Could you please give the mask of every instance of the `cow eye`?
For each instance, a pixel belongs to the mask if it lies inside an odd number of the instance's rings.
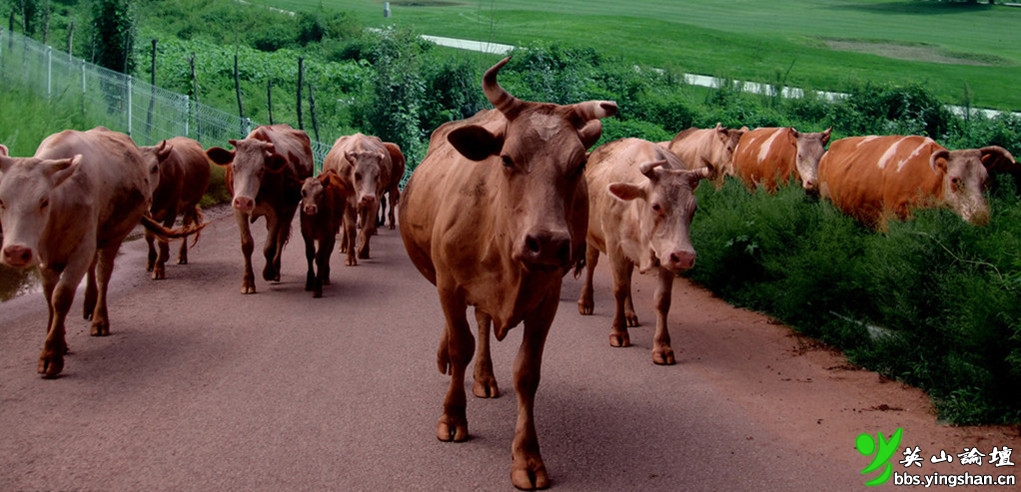
[[[502,155],[501,158],[502,161],[502,165],[506,168],[510,168],[514,167],[514,164],[512,159],[507,155]]]
[[[655,202],[652,206],[653,211],[657,213],[660,213],[662,210],[662,208],[660,204],[656,203]]]
[[[48,208],[49,202],[48,198],[43,198],[40,203],[40,210]]]
[[[355,173],[355,179],[357,180],[361,180],[362,178],[362,174],[360,172],[356,172],[358,173]]]
[[[0,209],[2,209],[6,208],[4,203],[1,199],[0,201]]]

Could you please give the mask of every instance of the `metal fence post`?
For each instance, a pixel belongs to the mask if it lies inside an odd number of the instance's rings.
[[[46,85],[47,90],[46,93],[48,99],[51,96],[52,72],[52,47],[47,46],[46,53],[47,58]]]
[[[190,137],[189,131],[190,117],[190,103],[189,96],[183,93],[180,98],[182,102],[183,109],[182,113],[183,127],[183,136]]]
[[[132,77],[126,75],[126,94],[127,116],[127,120],[126,124],[127,130],[126,132],[129,136],[132,135],[132,93],[133,89],[132,84]]]

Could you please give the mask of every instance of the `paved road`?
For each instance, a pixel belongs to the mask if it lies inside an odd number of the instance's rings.
[[[62,378],[45,381],[34,373],[47,313],[39,293],[0,305],[0,490],[508,490],[515,401],[511,393],[494,400],[469,399],[469,442],[441,443],[433,436],[448,378],[436,371],[435,355],[442,319],[434,289],[412,268],[396,232],[385,230],[373,240],[373,259],[351,268],[334,255],[333,283],[319,300],[303,291],[304,265],[300,236],[294,236],[285,253],[281,283],[257,282],[258,295],[239,295],[241,262],[236,227],[221,208],[192,251],[190,266],[168,265],[167,280],[153,282],[144,275],[144,243],[135,240],[122,247],[111,292],[111,337],[92,338],[80,316],[82,295],[77,295],[68,329],[69,354]],[[597,276],[596,315],[582,318],[575,308],[580,283],[568,277],[547,347],[536,408],[539,437],[555,490],[771,491],[861,489],[866,461],[852,447],[856,433],[905,429],[905,435],[921,445],[1008,444],[1021,448],[1018,438],[995,429],[968,433],[936,426],[918,394],[865,372],[835,369],[832,353],[805,347],[765,318],[732,308],[678,279],[672,325],[679,365],[663,368],[652,365],[650,324],[633,330],[633,349],[612,349],[607,344],[610,308],[608,273],[601,266]],[[510,365],[522,332],[519,327],[493,348],[496,374],[504,392],[511,390]],[[636,302],[641,319],[650,320],[651,278],[637,278]],[[893,396],[877,397],[873,387],[886,387]],[[896,411],[871,411],[881,402]],[[770,333],[776,347],[757,334]]]

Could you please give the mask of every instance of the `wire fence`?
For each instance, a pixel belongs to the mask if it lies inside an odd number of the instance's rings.
[[[10,30],[0,28],[0,94],[8,84],[15,84],[35,90],[42,97],[76,102],[95,124],[126,133],[139,145],[153,145],[164,139],[179,136],[195,139],[205,147],[226,146],[229,139],[242,139],[259,124],[251,120],[194,101],[188,95],[172,92],[155,86],[131,76],[116,72],[75,57]],[[317,173],[321,168],[321,163],[333,144],[311,141]]]

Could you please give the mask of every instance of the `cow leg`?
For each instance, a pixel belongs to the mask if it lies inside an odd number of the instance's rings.
[[[319,291],[321,295],[322,285],[330,285],[330,259],[335,243],[335,233],[332,231],[328,231],[324,234],[324,238],[320,240],[320,247],[316,257],[317,263],[319,283]]]
[[[379,207],[379,201],[373,201],[373,205],[363,209],[360,213],[362,227],[359,236],[359,245],[357,254],[359,259],[370,259],[370,237],[376,233],[376,223],[375,218],[377,215]]]
[[[400,193],[399,189],[396,186],[390,193],[390,202],[388,215],[388,219],[389,223],[388,226],[390,230],[394,230],[396,227],[395,213],[395,209],[399,201]]]
[[[473,394],[480,398],[495,398],[499,396],[499,390],[493,370],[490,348],[491,317],[476,309],[475,314],[478,327],[478,334],[474,375]]]
[[[37,372],[47,378],[54,378],[62,371],[64,356],[68,351],[65,338],[64,322],[72,304],[76,287],[83,275],[83,271],[65,270],[64,277],[58,272],[43,267],[41,274],[43,287],[49,310],[47,331],[40,357]],[[75,277],[72,283],[69,277]]]
[[[586,248],[585,267],[585,276],[578,302],[579,313],[583,315],[591,315],[594,311],[593,286],[593,281],[594,271],[598,262],[600,252],[595,246],[588,244]]]
[[[675,357],[671,345],[671,341],[667,324],[672,297],[672,288],[675,277],[674,273],[664,268],[658,268],[659,282],[654,294],[654,301],[657,319],[653,343],[652,357],[655,364],[664,365],[675,365]]]
[[[379,200],[380,206],[378,211],[376,215],[375,214],[376,219],[375,223],[377,228],[378,227],[385,224],[385,215],[387,203],[388,200],[385,194],[379,194]]]
[[[244,259],[244,268],[243,281],[241,291],[242,294],[254,294],[256,291],[254,280],[254,272],[252,266],[252,256],[254,249],[254,240],[252,236],[249,224],[249,215],[235,211],[234,216],[239,229],[241,242],[241,248]]]
[[[95,274],[98,287],[98,292],[97,301],[92,319],[90,334],[93,336],[105,336],[109,335],[109,328],[110,324],[108,316],[107,301],[107,296],[108,288],[114,266],[114,262],[120,245],[119,241],[115,244],[111,244],[97,252],[97,260],[95,266]]]
[[[302,228],[302,233],[305,249],[305,256],[307,264],[307,270],[305,287],[305,291],[314,291],[316,287],[316,276],[313,265],[316,254],[313,233],[306,231],[304,225]],[[321,287],[318,295],[314,295],[314,297],[321,297]],[[320,249],[324,246],[320,243]]]
[[[262,275],[264,280],[271,281],[280,281],[280,254],[282,250],[282,243],[280,239],[281,230],[285,227],[285,221],[281,220],[275,213],[271,212],[266,214],[267,227],[267,234],[264,246],[264,256],[266,261]]]
[[[534,418],[534,402],[541,376],[541,364],[544,347],[549,329],[557,309],[559,296],[555,295],[547,298],[539,307],[525,318],[523,339],[514,363],[514,383],[517,395],[517,418],[512,446],[512,457],[511,478],[514,486],[524,490],[543,489],[549,487],[549,477],[540,453]]]
[[[155,280],[165,279],[165,266],[169,258],[169,242],[165,239],[161,238],[157,238],[157,242],[159,249],[155,265],[152,271],[152,279]],[[168,228],[172,228],[176,217],[176,210],[166,211],[166,213],[163,225]]]
[[[468,432],[466,412],[465,371],[473,355],[475,342],[466,315],[467,306],[456,294],[455,289],[438,287],[439,295],[446,321],[445,332],[443,337],[446,342],[446,358],[449,363],[451,380],[444,402],[444,410],[438,422],[436,434],[438,439],[442,441],[462,442],[468,439]],[[443,356],[440,354],[441,370]]]
[[[147,255],[146,272],[152,272],[156,262],[157,256],[157,252],[154,244],[155,236],[152,232],[146,230],[144,234],[145,240],[147,244],[147,249],[148,253]]]
[[[185,228],[192,224],[201,225],[201,212],[198,205],[195,205],[185,212],[182,218],[182,224]],[[179,249],[179,253],[178,264],[183,265],[188,263],[188,249],[187,238],[182,238],[182,243]],[[196,234],[196,241],[198,236]]]
[[[607,245],[607,249],[612,252],[608,254],[610,259],[613,278],[613,292],[615,300],[615,312],[611,327],[610,345],[616,347],[626,347],[630,346],[628,327],[633,325],[627,315],[626,308],[627,300],[630,296],[631,286],[631,280],[634,264],[618,252],[614,247]]]
[[[98,252],[91,256],[91,262],[88,267],[86,275],[86,283],[85,296],[83,304],[83,318],[90,321],[93,317],[98,295],[95,277],[95,270]]]
[[[344,211],[343,229],[344,229],[341,247],[341,252],[346,253],[345,266],[357,266],[357,260],[355,254],[355,239],[357,232],[357,209],[347,204]]]

